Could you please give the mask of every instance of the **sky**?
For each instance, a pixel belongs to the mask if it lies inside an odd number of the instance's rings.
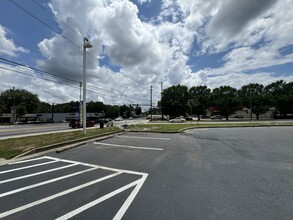
[[[150,104],[150,93],[152,85],[153,104],[160,100],[161,88],[179,84],[189,87],[203,85],[212,89],[226,85],[239,89],[244,85],[251,83],[259,83],[267,85],[278,80],[293,81],[293,0],[208,0],[63,0],[0,0],[0,92],[14,88],[27,90],[39,96],[40,100],[50,103],[60,103],[80,100],[80,88],[78,83],[82,81],[83,69],[83,38],[87,37],[93,47],[86,50],[87,101],[101,101],[110,105],[135,104],[146,106]]]

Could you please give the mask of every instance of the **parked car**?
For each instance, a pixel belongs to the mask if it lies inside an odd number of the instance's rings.
[[[106,118],[105,120],[104,118],[104,122],[108,128],[110,125],[112,128],[113,124],[113,120],[110,118]]]
[[[169,120],[169,122],[174,123],[182,123],[186,121],[185,119],[180,117],[176,117],[176,118]]]
[[[222,118],[222,116],[220,115],[215,115],[211,117],[211,119],[216,120],[218,119],[219,120],[223,119]]]
[[[234,118],[242,119],[244,117],[241,115],[235,115]]]
[[[203,119],[210,119],[210,116],[206,115],[200,115],[200,118]]]
[[[122,117],[118,117],[113,120],[115,121],[123,121],[123,118]]]
[[[79,119],[77,118],[73,119],[71,119],[69,123],[69,127],[75,128],[79,128],[82,127],[82,124],[81,124]],[[91,127],[95,126],[95,121],[91,120],[87,120],[86,123],[86,127]]]
[[[193,117],[189,116],[184,118],[187,120],[185,121],[192,121],[193,119]]]

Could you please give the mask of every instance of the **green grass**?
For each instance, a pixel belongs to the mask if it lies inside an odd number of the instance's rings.
[[[117,127],[109,127],[101,129],[87,129],[87,134],[83,136],[83,131],[77,130],[77,131],[57,133],[26,137],[6,139],[4,140],[0,140],[0,158],[10,159],[20,154],[29,150],[63,142],[76,140],[86,138],[101,136],[108,133],[121,131],[121,129]]]
[[[272,126],[293,126],[293,122],[254,122],[250,123],[213,123],[193,124],[189,123],[175,124],[168,123],[156,124],[140,124],[127,127],[132,131],[139,132],[156,132],[175,133],[180,132],[187,129],[206,128],[237,127],[251,127]]]

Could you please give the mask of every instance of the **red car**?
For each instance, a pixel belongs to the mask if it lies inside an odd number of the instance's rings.
[[[69,127],[76,128],[80,128],[82,124],[80,124],[80,120],[78,119],[71,119],[69,123]],[[87,120],[86,123],[86,127],[93,127],[95,124],[95,122],[91,120]]]

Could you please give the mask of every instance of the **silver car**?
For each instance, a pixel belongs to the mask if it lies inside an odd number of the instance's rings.
[[[185,119],[180,117],[176,117],[176,118],[169,120],[169,122],[174,123],[182,123],[186,121]]]

